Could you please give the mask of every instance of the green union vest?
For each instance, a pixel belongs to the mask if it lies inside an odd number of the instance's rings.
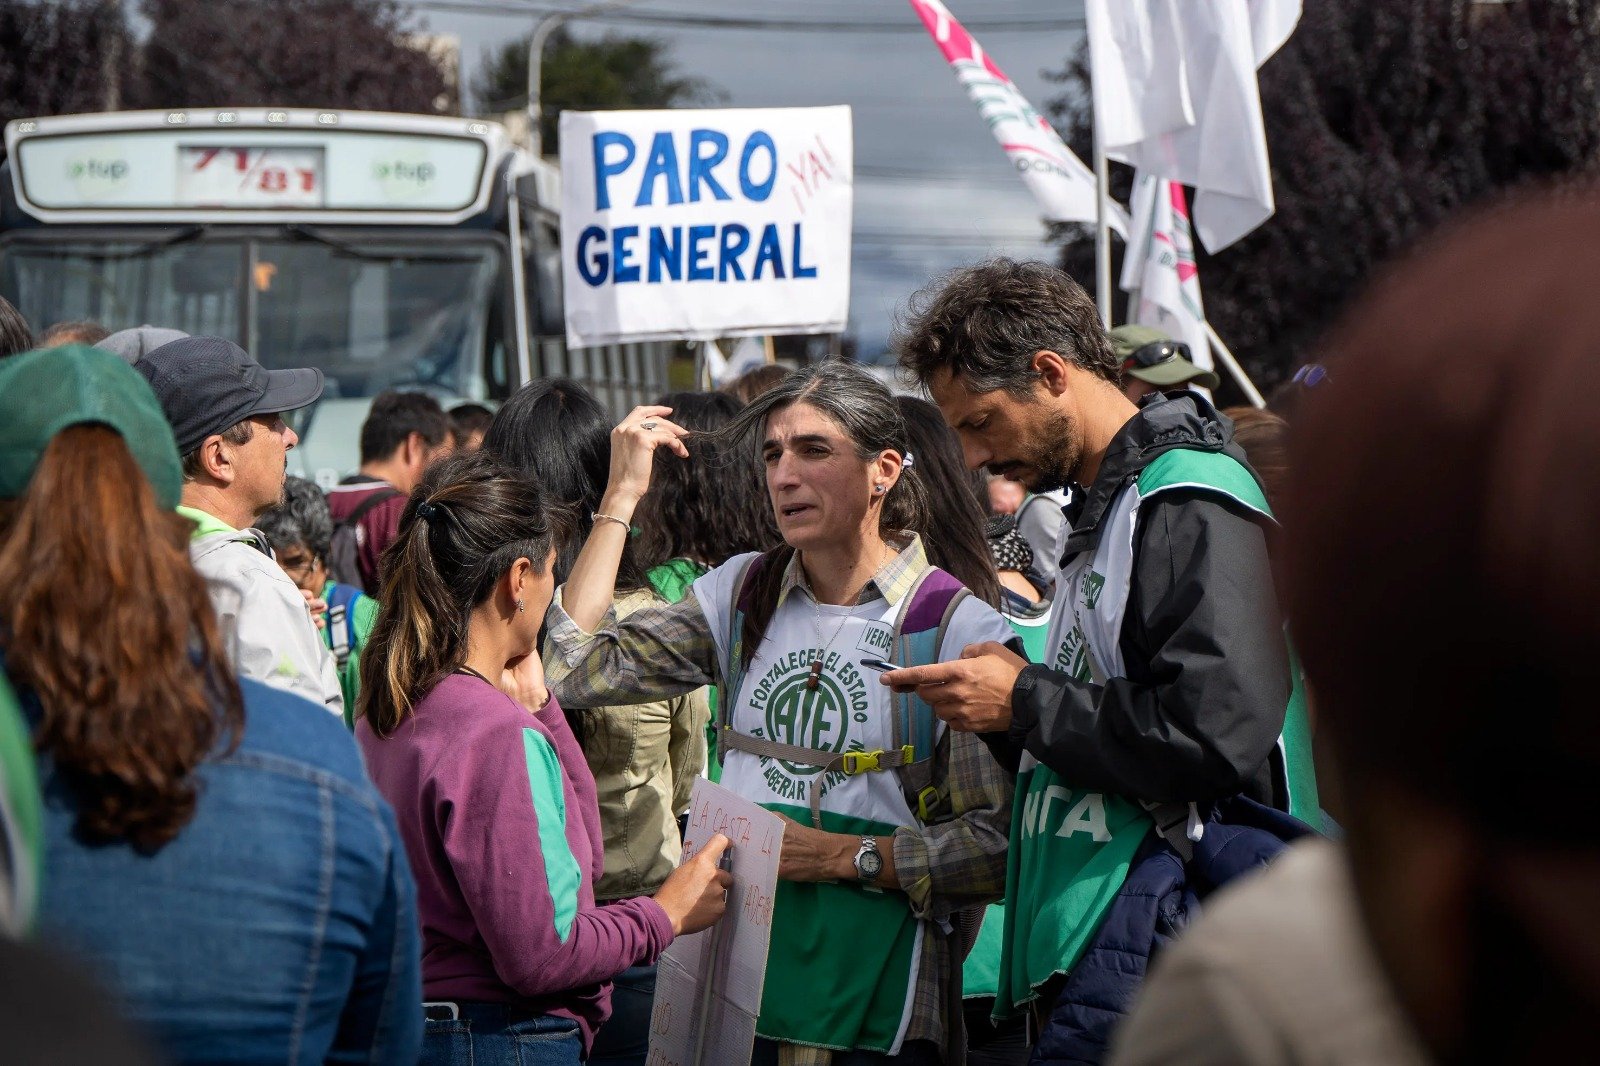
[[[1153,826],[1150,816],[1134,800],[1075,788],[1053,771],[1025,754],[1016,784],[1008,861],[1006,918],[995,1010],[1002,1017],[1038,997],[1040,988],[1057,974],[1068,973],[1083,954],[1127,875],[1133,856]],[[1271,511],[1257,481],[1247,469],[1226,454],[1180,449],[1163,453],[1118,493],[1104,516],[1098,546],[1074,558],[1059,574],[1045,663],[1080,680],[1101,683],[1125,675],[1119,637],[1133,572],[1133,552],[1141,503],[1173,489],[1198,490],[1225,498],[1272,522]],[[1315,825],[1320,817],[1299,668],[1291,650],[1293,687],[1280,740],[1286,771],[1291,814]]]

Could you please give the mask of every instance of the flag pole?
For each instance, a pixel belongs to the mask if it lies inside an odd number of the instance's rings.
[[[1205,325],[1208,338],[1214,351],[1244,393],[1251,404],[1260,410],[1267,406],[1265,400],[1237,360],[1215,331],[1208,320]]]
[[[1102,324],[1107,329],[1111,328],[1111,276],[1110,235],[1108,213],[1108,166],[1100,135],[1101,124],[1096,113],[1093,147],[1093,160],[1096,188],[1096,234],[1095,241],[1096,263],[1096,301]]]

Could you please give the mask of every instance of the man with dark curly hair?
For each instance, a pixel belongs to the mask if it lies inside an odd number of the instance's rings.
[[[1038,998],[1048,1005],[1088,947],[1155,823],[1176,850],[1200,835],[1211,805],[1241,794],[1262,804],[1315,817],[1317,806],[1301,711],[1266,555],[1271,509],[1226,420],[1197,393],[1159,395],[1136,407],[1122,392],[1121,367],[1087,293],[1053,266],[998,259],[956,272],[918,295],[896,341],[901,368],[925,387],[961,440],[967,464],[1022,482],[1030,491],[1072,490],[1054,569],[1056,593],[1044,662],[1033,666],[997,644],[969,647],[961,660],[886,674],[885,683],[916,689],[954,729],[982,733],[1001,762],[1017,770],[1016,805],[1024,812],[1011,836],[1021,873],[1008,883],[1013,951],[1001,977],[1001,1010]],[[1105,1036],[1092,1025],[1065,1032],[1059,1005],[1039,1044],[1046,1061],[1076,1061],[1084,1046]]]

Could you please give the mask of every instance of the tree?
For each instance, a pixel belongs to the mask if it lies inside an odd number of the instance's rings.
[[[1264,391],[1286,378],[1383,264],[1421,235],[1468,207],[1526,182],[1592,171],[1600,154],[1600,8],[1586,0],[1532,0],[1487,6],[1464,0],[1368,0],[1362,3],[1306,3],[1296,34],[1260,71],[1260,87],[1278,212],[1252,235],[1212,257],[1197,249],[1207,315]],[[1074,147],[1088,159],[1092,133],[1085,57],[1081,54],[1055,77],[1068,85],[1068,94],[1052,104]],[[1081,280],[1093,279],[1092,233],[1073,225],[1060,228],[1063,266]],[[1112,194],[1126,197],[1132,174],[1118,164],[1113,172]]]
[[[112,73],[122,66],[120,59],[129,53],[129,38],[118,0],[70,0],[60,4],[9,2],[0,4],[0,124],[17,118],[106,110],[117,106],[121,86]]]
[[[558,113],[564,109],[598,110],[636,108],[646,109],[704,105],[722,101],[724,94],[703,78],[677,73],[666,43],[655,39],[608,34],[596,41],[575,40],[564,27],[558,29],[547,39],[543,56],[541,94],[541,135],[544,146],[556,146]],[[491,114],[527,106],[529,34],[486,53],[473,87],[480,113]]]
[[[151,26],[142,49],[142,67],[128,106],[154,108],[268,105],[432,113],[451,106],[452,90],[434,59],[412,43],[405,10],[393,0],[142,0],[141,11]]]

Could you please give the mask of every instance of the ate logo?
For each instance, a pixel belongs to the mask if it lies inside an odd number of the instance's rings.
[[[1082,593],[1086,609],[1095,610],[1103,588],[1105,580],[1104,576],[1090,569],[1085,574],[1082,584]]]
[[[809,687],[810,663],[817,653],[810,650],[790,653],[779,658],[751,691],[749,708],[756,715],[753,735],[830,754],[862,749],[870,702],[865,679],[852,659],[838,652],[829,652],[824,660],[824,669],[815,687]],[[776,795],[785,800],[805,799],[819,767],[761,756],[763,778]],[[829,787],[844,777],[836,771],[827,775]],[[818,763],[826,761],[826,755],[818,755]]]
[[[775,690],[767,704],[765,721],[768,737],[781,742],[838,753],[844,751],[849,734],[847,697],[835,678],[824,674],[814,689],[807,686],[809,675],[788,676]],[[795,774],[813,774],[816,767],[804,767],[782,760],[783,767]]]

